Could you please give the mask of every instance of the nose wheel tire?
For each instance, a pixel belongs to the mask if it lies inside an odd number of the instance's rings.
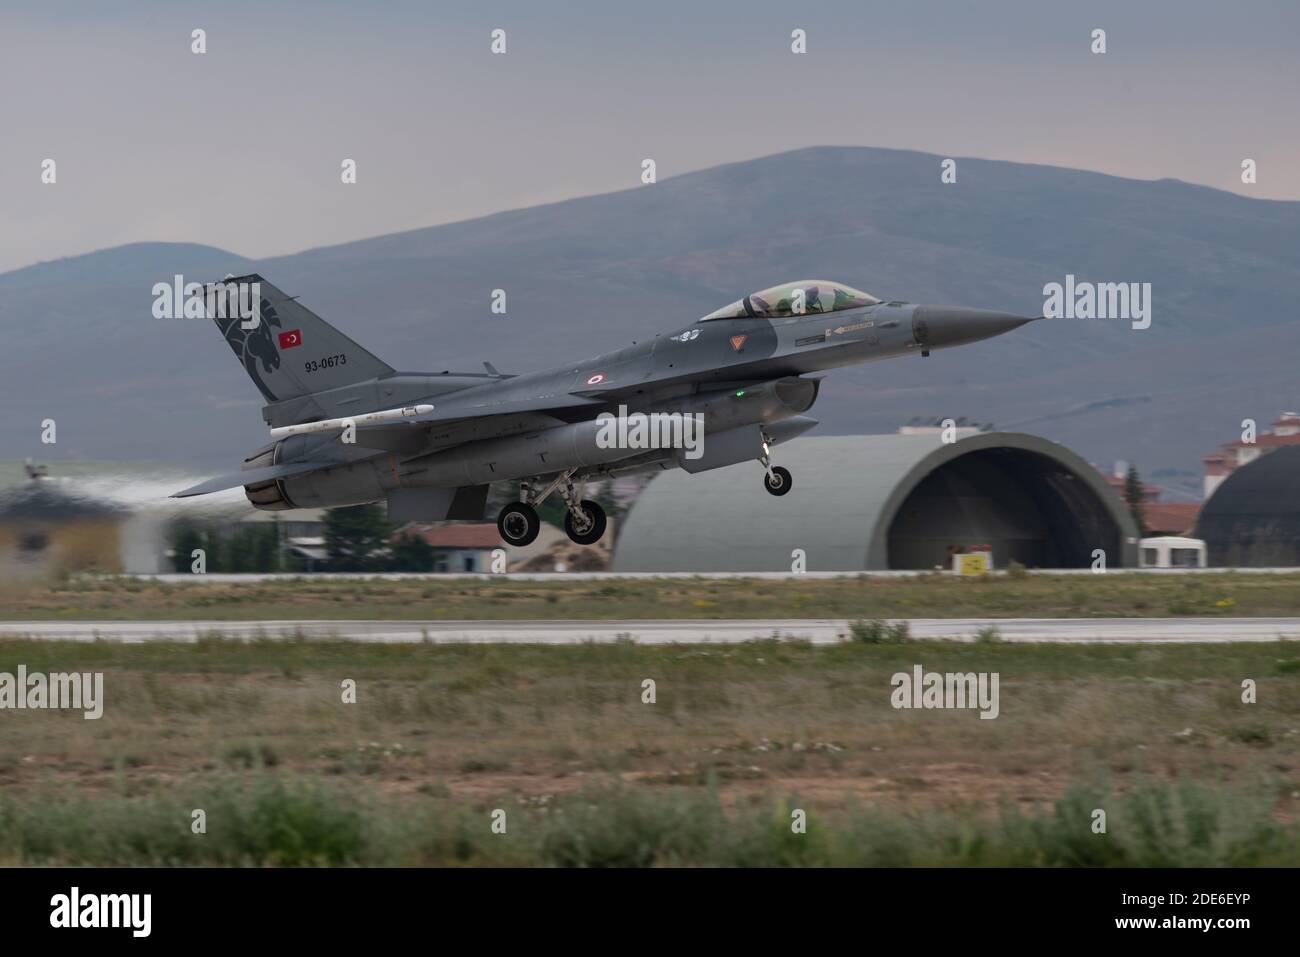
[[[505,543],[512,546],[521,547],[528,545],[536,539],[540,529],[540,521],[535,508],[521,502],[514,502],[503,508],[499,514],[497,523],[499,534]]]
[[[792,475],[785,467],[775,466],[765,475],[764,482],[766,490],[772,495],[779,496],[787,494],[792,486]]]
[[[602,507],[594,501],[582,500],[578,506],[582,514],[580,518],[571,511],[565,513],[565,530],[571,540],[578,545],[593,545],[603,536],[607,526],[607,517]]]

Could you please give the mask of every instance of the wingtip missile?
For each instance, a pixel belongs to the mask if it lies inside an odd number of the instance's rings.
[[[384,410],[347,417],[342,417],[272,428],[269,433],[272,438],[279,439],[295,435],[339,431],[351,426],[358,427],[396,423],[432,413],[435,407],[431,404],[419,404],[413,406]]]

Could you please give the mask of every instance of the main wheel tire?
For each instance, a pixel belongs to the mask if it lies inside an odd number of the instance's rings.
[[[540,521],[536,511],[532,506],[521,502],[514,502],[503,508],[499,514],[497,524],[500,536],[507,545],[522,547],[532,543],[536,539],[540,529]]]
[[[606,530],[607,524],[606,514],[601,506],[594,501],[583,500],[578,504],[590,521],[585,528],[580,529],[575,521],[572,512],[566,512],[565,519],[565,530],[571,540],[575,543],[581,545],[590,545],[600,540]]]
[[[785,467],[777,466],[772,468],[769,473],[765,475],[764,482],[766,490],[772,495],[779,496],[787,494],[792,486],[792,475]]]

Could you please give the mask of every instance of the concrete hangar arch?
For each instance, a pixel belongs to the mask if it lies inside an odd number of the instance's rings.
[[[1013,559],[1033,568],[1079,568],[1091,566],[1093,549],[1104,549],[1108,568],[1136,566],[1138,531],[1128,511],[1095,468],[1059,444],[1026,434],[989,432],[969,435],[946,445],[938,435],[880,435],[801,438],[775,449],[774,461],[793,471],[793,489],[781,498],[766,493],[759,464],[747,463],[694,475],[675,470],[658,475],[644,491],[625,520],[614,555],[614,572],[790,572],[793,549],[804,549],[807,571],[925,569],[947,564],[950,545],[990,544],[999,569]]]

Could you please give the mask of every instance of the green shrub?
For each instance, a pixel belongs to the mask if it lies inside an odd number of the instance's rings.
[[[1076,784],[1051,806],[1026,811],[1011,803],[991,818],[976,807],[905,811],[875,804],[823,811],[797,800],[755,800],[724,808],[714,787],[692,789],[612,787],[522,803],[456,801],[438,789],[424,789],[409,797],[360,800],[356,791],[258,776],[250,782],[236,777],[187,796],[170,790],[145,798],[118,794],[91,798],[61,790],[20,800],[0,795],[0,864],[82,866],[456,866],[646,867],[651,866],[1102,866],[1147,867],[1294,866],[1300,859],[1300,826],[1274,818],[1269,787],[1206,785],[1185,781],[1141,780],[1121,794],[1098,784]],[[192,832],[194,808],[206,812],[206,833]],[[505,811],[506,833],[494,833],[491,824],[495,810]],[[791,826],[794,812],[805,811],[806,831],[798,834]],[[1106,811],[1106,832],[1093,832],[1098,810]]]
[[[893,622],[874,620],[859,620],[851,622],[849,626],[852,641],[870,644],[895,644],[907,641],[910,636],[910,627],[907,621],[902,620]]]

